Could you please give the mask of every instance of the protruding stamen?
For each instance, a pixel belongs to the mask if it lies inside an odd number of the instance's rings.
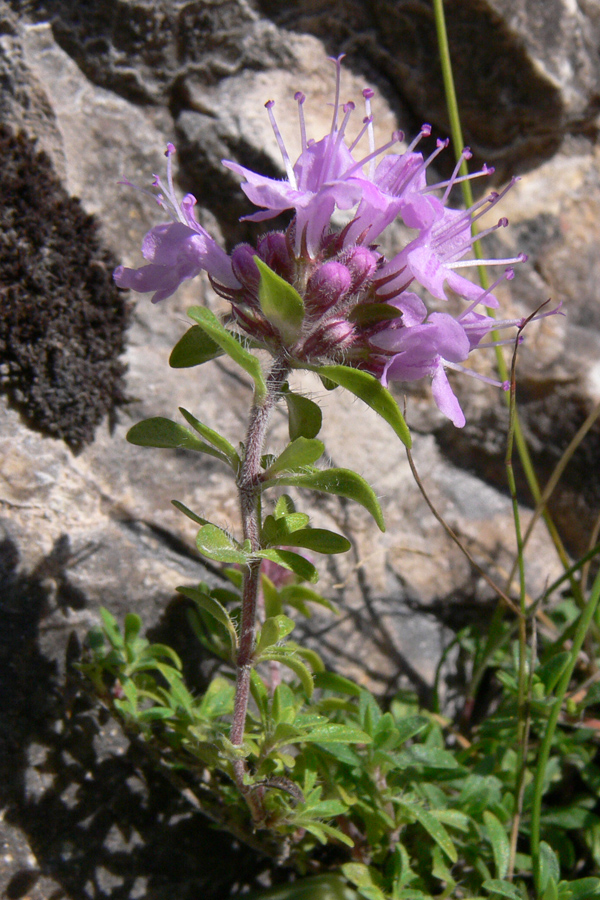
[[[452,175],[447,184],[446,190],[442,198],[442,203],[445,204],[459,174],[460,169],[464,161],[472,158],[472,154],[469,147],[465,147],[462,151],[453,171]]]
[[[372,154],[370,153],[348,170],[346,171],[345,176],[347,178],[362,167],[367,162],[384,152],[388,149],[404,139],[404,133],[401,131],[397,131],[393,133],[390,141],[374,151]]]
[[[321,181],[325,182],[329,176],[332,162],[336,159],[338,149],[343,140],[348,121],[355,108],[355,104],[351,101],[343,105],[344,117],[341,126],[335,137],[334,144],[330,140],[324,160],[321,175]]]
[[[341,75],[341,62],[345,55],[346,54],[342,54],[336,58],[333,57],[327,58],[333,62],[336,67],[336,84],[334,104],[331,129],[330,134],[333,135],[337,130],[337,124],[340,99]]]
[[[514,345],[516,343],[519,345],[523,343],[524,339],[524,335],[520,335],[515,338],[509,338],[501,340],[485,342],[481,342],[476,345],[476,349],[485,349],[494,348],[498,346]]]
[[[172,143],[168,143],[165,153],[167,160],[167,181],[169,193],[169,199],[177,206],[176,198],[173,180],[172,167],[172,156],[176,153],[175,147]]]
[[[307,146],[306,139],[306,128],[303,107],[306,97],[301,91],[295,92],[294,98],[297,102],[298,106],[298,110],[301,142],[301,152],[304,152]]]
[[[414,180],[420,173],[429,167],[432,162],[442,151],[448,147],[449,143],[449,139],[447,138],[443,140],[439,139],[436,142],[436,149],[430,155],[414,172],[410,180]]]
[[[495,265],[515,264],[527,261],[528,257],[525,253],[521,253],[516,256],[517,257],[500,259],[475,259],[463,260],[445,264],[449,269],[465,268],[463,267],[486,265],[486,266]]]
[[[365,107],[366,117],[364,121],[367,126],[369,146],[369,153],[372,154],[375,152],[375,141],[371,105],[370,101],[374,95],[374,91],[366,87],[363,91],[363,95],[365,102]],[[375,161],[373,156],[369,163],[369,178],[373,179],[375,171]],[[364,129],[357,140],[362,136]]]
[[[360,131],[355,139],[349,147],[349,151],[352,152],[364,135],[367,130],[369,131],[369,135],[371,135],[372,128],[369,127],[372,126],[372,117],[365,117],[363,120],[363,127]],[[369,145],[371,145],[371,139],[369,136]],[[371,162],[370,165],[374,167],[374,163]],[[369,177],[372,178],[371,171]],[[374,152],[374,148],[370,149]]]
[[[406,154],[409,154],[413,152],[415,148],[422,139],[424,137],[429,137],[431,134],[432,126],[428,124],[424,124],[421,129],[419,133],[413,140],[409,146],[407,147]]]
[[[277,141],[282,157],[289,183],[293,188],[297,189],[297,184],[291,161],[275,119],[272,109],[274,105],[274,101],[269,99],[265,104],[273,131]]]
[[[444,367],[457,371],[496,387],[499,387],[506,391],[510,389],[510,381],[500,381],[481,374],[473,370],[456,363],[449,362],[444,359]]]
[[[481,170],[454,178],[452,182],[452,186],[466,181],[493,174],[495,171],[494,167],[483,166]],[[427,186],[422,191],[423,194],[444,188],[451,184],[451,179]],[[447,193],[444,196],[444,203],[447,198]]]
[[[474,301],[457,317],[457,321],[461,321],[480,304],[484,303],[486,297],[492,295],[497,286],[505,280],[512,280],[514,277],[514,269],[508,268],[501,276],[494,281],[490,287],[486,290]]]

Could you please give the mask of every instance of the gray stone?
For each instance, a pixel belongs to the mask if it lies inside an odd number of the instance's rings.
[[[123,736],[78,707],[71,732],[59,733],[63,709],[57,698],[70,633],[83,637],[103,604],[121,619],[127,611],[139,611],[150,630],[182,642],[193,683],[200,689],[208,664],[178,628],[182,609],[171,603],[176,585],[221,577],[194,550],[194,526],[169,504],[173,497],[233,530],[239,525],[236,494],[219,465],[184,451],[148,450],[125,443],[127,427],[148,415],[176,416],[182,405],[236,443],[243,438],[251,392],[246,377],[221,360],[191,371],[169,369],[168,352],[187,326],[185,308],[201,301],[223,310],[207,283],[198,279],[161,306],[137,299],[126,355],[129,403],[113,429],[100,425],[94,442],[75,458],[61,441],[32,432],[2,400],[0,448],[0,570],[5,628],[0,658],[4,671],[6,802],[9,807],[4,884],[17,897],[22,888],[39,900],[61,885],[69,896],[92,896],[93,879],[118,896],[208,896],[206,883],[173,872],[166,887],[144,853],[149,815],[157,815],[152,793],[136,775],[141,764]],[[43,10],[19,17],[2,6],[0,115],[39,140],[68,191],[99,219],[103,241],[126,265],[140,265],[140,237],[161,218],[148,198],[117,183],[124,176],[145,187],[151,172],[162,172],[166,141],[177,142],[178,187],[196,193],[204,226],[232,244],[250,232],[236,220],[247,209],[235,179],[219,165],[224,156],[278,175],[282,162],[262,104],[272,98],[280,126],[291,146],[298,136],[293,91],[304,89],[310,129],[327,129],[333,70],[327,54],[348,52],[342,91],[356,97],[366,81],[373,86],[378,138],[383,142],[399,124],[409,132],[430,120],[441,133],[447,128],[429,4],[422,2],[270,3],[47,2]],[[597,261],[600,257],[598,153],[589,140],[597,125],[596,4],[479,2],[446,3],[467,141],[499,171],[531,169],[504,199],[513,226],[488,243],[502,255],[525,249],[531,261],[501,293],[509,314],[527,315],[550,295],[568,315],[529,325],[519,364],[519,397],[524,426],[544,483],[570,439],[600,397]],[[301,625],[307,640],[334,666],[382,695],[411,684],[425,701],[431,697],[438,662],[458,627],[487,618],[495,595],[442,529],[414,484],[403,449],[387,425],[343,391],[325,394],[311,374],[301,373],[295,385],[323,402],[326,451],[333,464],[357,469],[373,484],[384,510],[388,531],[378,533],[363,510],[330,497],[310,502],[315,524],[345,531],[354,550],[323,569],[321,585],[340,605],[340,616],[320,613]],[[469,419],[462,432],[448,426],[433,404],[427,384],[407,389],[407,417],[415,435],[414,457],[429,497],[481,567],[504,586],[514,555],[511,506],[503,485],[507,411],[497,389],[457,376],[454,382]],[[573,551],[585,550],[598,507],[599,433],[595,425],[573,461],[552,506]],[[544,529],[536,527],[527,555],[528,593],[534,599],[560,571]],[[169,831],[168,848],[177,848],[186,830],[168,817],[188,814],[180,798],[159,792]],[[284,446],[287,422],[277,413],[272,428],[272,448]],[[132,810],[120,844],[114,825],[127,806]],[[226,896],[229,873],[221,873],[210,897]],[[207,836],[191,837],[181,872]],[[482,354],[478,366],[492,376],[492,362]],[[132,855],[128,869],[119,853]],[[452,688],[443,699],[452,708]]]

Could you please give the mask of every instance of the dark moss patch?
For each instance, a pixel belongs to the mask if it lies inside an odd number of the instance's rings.
[[[124,400],[123,387],[124,364],[119,358],[125,347],[125,336],[130,314],[128,305],[111,280],[116,261],[99,240],[97,222],[83,211],[78,199],[69,197],[55,175],[50,160],[22,133],[16,135],[0,124],[0,357],[0,389],[22,414],[29,426],[50,436],[62,438],[75,453],[93,440],[95,426],[108,414],[112,415]]]

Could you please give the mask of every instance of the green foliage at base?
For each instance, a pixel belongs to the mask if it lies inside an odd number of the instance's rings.
[[[235,693],[234,656],[237,624],[236,589],[181,588],[193,604],[189,619],[202,644],[224,664],[202,697],[187,688],[176,653],[141,637],[140,617],[128,615],[123,628],[104,610],[102,627],[90,632],[83,670],[112,713],[195,792],[202,808],[236,833],[270,841],[270,853],[283,852],[301,875],[318,867],[318,846],[331,845],[336,874],[313,879],[298,882],[272,895],[283,900],[301,897],[377,900],[425,900],[432,897],[579,900],[600,896],[600,817],[596,811],[600,772],[596,759],[596,727],[581,721],[586,709],[599,698],[592,688],[557,729],[545,778],[539,892],[534,893],[528,837],[536,756],[553,701],[551,691],[565,664],[558,641],[546,645],[531,677],[530,736],[514,878],[507,880],[518,768],[518,703],[515,658],[509,626],[500,625],[496,649],[488,665],[499,691],[492,711],[464,737],[448,719],[419,707],[411,695],[399,695],[384,710],[368,691],[341,675],[325,671],[319,656],[287,638],[295,624],[284,612],[294,584],[278,589],[265,577],[265,594],[270,613],[258,638],[251,686],[252,700],[243,747],[234,747],[228,738]],[[262,793],[266,814],[255,830],[245,801],[233,783],[233,763],[240,758],[247,760],[247,789]],[[467,630],[457,640],[475,660],[481,657],[485,638]],[[556,609],[556,618],[568,631],[578,612],[569,600]],[[320,598],[309,587],[294,586],[306,592],[305,602]]]

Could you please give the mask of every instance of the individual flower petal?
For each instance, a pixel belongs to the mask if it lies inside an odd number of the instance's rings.
[[[442,413],[448,417],[456,427],[460,428],[464,427],[466,420],[461,407],[451,387],[445,371],[443,365],[438,365],[434,372],[432,380],[432,393],[436,404]]]
[[[157,226],[149,231],[143,241],[142,254],[153,264],[136,270],[119,267],[114,274],[114,279],[118,286],[132,289],[141,292],[154,290],[153,303],[165,299],[173,293],[183,281],[193,278],[204,269],[216,280],[228,287],[237,287],[239,283],[233,274],[229,257],[204,230],[194,230],[179,222],[174,222]]]

